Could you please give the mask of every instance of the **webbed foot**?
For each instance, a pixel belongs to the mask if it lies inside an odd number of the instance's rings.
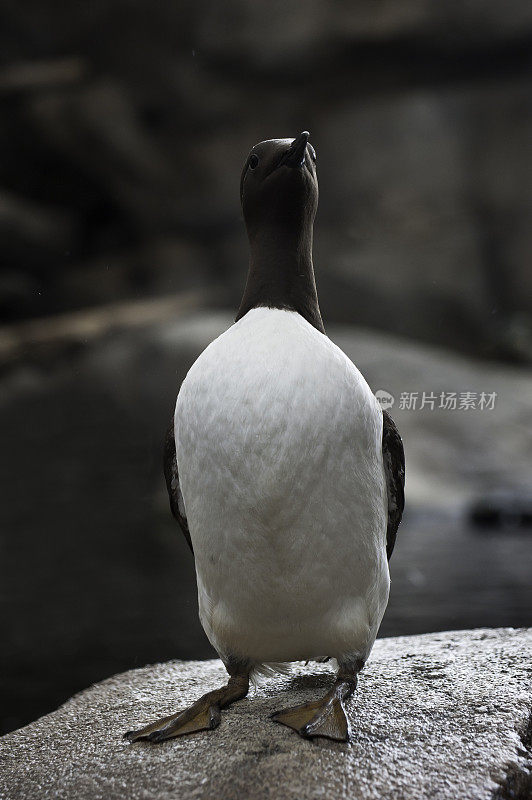
[[[357,683],[357,674],[354,668],[343,666],[340,671],[337,679],[333,687],[323,698],[274,713],[271,717],[274,721],[292,728],[303,738],[324,737],[335,741],[346,742],[350,740],[350,729],[344,703],[354,693]],[[361,668],[357,662],[357,670]]]
[[[132,742],[143,740],[158,742],[205,730],[212,730],[220,724],[221,718],[220,706],[216,703],[212,704],[202,699],[186,710],[163,718],[136,731],[128,731],[123,737]]]
[[[232,675],[227,685],[206,694],[185,710],[163,718],[138,730],[128,731],[123,737],[132,742],[143,740],[155,743],[206,730],[214,730],[221,722],[221,709],[246,696],[249,688],[249,674],[245,672]]]
[[[322,737],[344,742],[349,740],[349,725],[342,701],[336,697],[330,698],[327,695],[324,699],[304,704],[274,713],[271,718],[276,722],[288,726],[305,738]]]

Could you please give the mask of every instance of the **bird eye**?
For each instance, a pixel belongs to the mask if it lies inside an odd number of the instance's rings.
[[[308,145],[313,162],[316,162],[316,153],[312,145],[309,143]]]
[[[249,159],[249,160],[248,164],[250,169],[255,170],[259,163],[259,159],[256,154],[252,154]]]

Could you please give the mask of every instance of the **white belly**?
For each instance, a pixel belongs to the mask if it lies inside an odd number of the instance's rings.
[[[258,662],[294,660],[322,656],[367,658],[388,601],[389,575],[385,551],[386,497],[382,458],[382,412],[364,379],[342,351],[294,312],[261,308],[253,310],[216,340],[198,358],[183,383],[177,401],[175,419],[176,448],[181,487],[195,555],[201,621],[212,644],[224,659],[230,654]]]

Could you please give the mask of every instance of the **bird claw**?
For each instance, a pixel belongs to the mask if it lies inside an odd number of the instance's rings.
[[[323,699],[276,712],[271,717],[274,721],[287,726],[291,728],[304,738],[324,737],[335,741],[348,742],[350,733],[348,721],[342,701],[337,697],[326,695]]]

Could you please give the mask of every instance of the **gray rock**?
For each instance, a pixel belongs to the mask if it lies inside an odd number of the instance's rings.
[[[131,746],[121,738],[125,730],[185,706],[200,694],[224,681],[224,670],[219,661],[191,662],[174,661],[119,674],[76,695],[58,710],[0,740],[0,798],[106,799],[235,798],[366,798],[480,800],[499,792],[502,798],[509,781],[519,780],[525,793],[528,758],[524,739],[531,701],[528,679],[532,630],[499,629],[454,632],[378,640],[350,707],[353,735],[351,745],[306,741],[268,719],[272,711],[317,697],[332,678],[329,665],[294,665],[292,676],[275,676],[223,714],[219,729],[159,745],[140,743]]]

